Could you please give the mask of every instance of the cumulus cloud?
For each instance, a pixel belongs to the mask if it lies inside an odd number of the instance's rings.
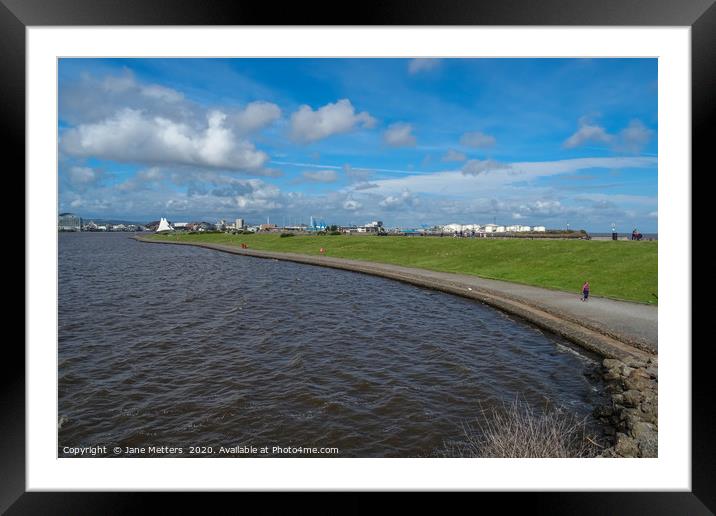
[[[360,182],[353,185],[352,188],[355,190],[366,190],[376,188],[378,188],[378,184],[374,183],[372,183],[365,181],[367,182]]]
[[[532,215],[538,215],[550,217],[563,213],[566,210],[559,200],[538,200],[531,203],[521,205],[520,207],[524,213],[524,210]]]
[[[116,189],[123,191],[133,191],[146,189],[157,184],[166,177],[163,170],[158,167],[150,167],[152,168],[141,170],[138,172],[131,178],[117,185]]]
[[[416,142],[416,138],[412,133],[413,128],[411,124],[399,122],[390,125],[383,135],[384,142],[388,145],[394,147],[398,147],[415,146]]]
[[[348,199],[344,201],[343,206],[344,209],[350,211],[354,211],[362,208],[363,205],[359,202],[355,200],[352,199]]]
[[[184,98],[183,94],[170,88],[155,84],[151,84],[143,86],[137,85],[140,93],[145,96],[154,100],[159,100],[171,103],[177,103],[183,100]]]
[[[307,171],[303,172],[301,177],[305,180],[316,182],[329,183],[337,181],[338,175],[335,170],[319,170],[315,171]]]
[[[493,136],[479,131],[477,132],[468,132],[463,134],[460,139],[460,143],[461,145],[473,148],[484,148],[493,146],[496,142],[495,136]]]
[[[356,113],[355,108],[348,99],[342,99],[334,103],[330,103],[315,110],[307,105],[302,105],[291,117],[291,138],[296,141],[304,143],[310,143],[337,134],[346,133],[354,130],[358,127],[371,128],[376,124],[376,120],[367,112]]]
[[[509,164],[502,163],[491,159],[485,160],[469,160],[463,167],[461,172],[465,175],[472,175],[476,176],[490,171],[510,168]]]
[[[607,133],[604,128],[590,122],[584,117],[580,119],[578,130],[567,139],[563,145],[566,148],[574,148],[589,143],[594,143],[611,144],[613,140],[613,136]]]
[[[629,125],[620,132],[616,144],[617,149],[627,152],[638,154],[648,143],[653,135],[653,131],[645,126],[640,120],[635,119],[630,121]]]
[[[579,119],[579,129],[567,139],[563,144],[563,148],[575,148],[589,143],[605,145],[616,151],[637,154],[647,145],[653,135],[653,131],[644,125],[640,120],[636,119],[631,120],[628,126],[615,135],[611,134],[602,127],[590,121],[585,116]]]
[[[194,213],[230,213],[239,209],[246,213],[260,213],[264,210],[271,210],[283,207],[283,197],[280,189],[259,179],[242,179],[219,173],[203,171],[197,171],[190,174],[177,174],[173,176],[174,182],[188,187],[186,197],[178,200],[189,203]],[[172,193],[172,199],[177,200],[176,193]]]
[[[441,159],[441,161],[446,162],[456,162],[465,161],[467,158],[466,154],[453,149],[449,149],[446,153]]]
[[[70,155],[86,157],[87,156],[123,162],[203,166],[242,171],[257,171],[267,162],[268,156],[248,141],[236,137],[231,129],[226,126],[226,115],[219,111],[212,111],[207,116],[206,126],[199,131],[189,125],[158,116],[150,117],[141,111],[127,108],[104,120],[96,123],[83,124],[65,131],[61,138],[62,149]]]
[[[391,210],[408,206],[411,207],[418,204],[418,198],[408,190],[403,190],[399,195],[390,195],[383,198],[379,203],[380,207]]]
[[[281,109],[275,104],[263,101],[257,101],[249,104],[235,115],[234,119],[237,129],[240,134],[247,134],[255,132],[269,125],[273,122],[281,117]]]
[[[72,166],[67,173],[67,178],[71,185],[75,187],[85,187],[95,185],[101,180],[102,174],[101,172],[95,169],[88,167]]]
[[[86,73],[72,81],[64,81],[60,82],[59,107],[60,119],[71,124],[97,122],[113,115],[119,110],[127,108],[139,110],[149,114],[189,122],[202,112],[197,106],[187,101],[181,92],[159,84],[139,82],[129,70],[117,75],[110,75],[99,79]]]
[[[411,74],[415,74],[420,72],[432,70],[436,68],[440,65],[440,60],[431,58],[416,58],[409,61],[408,65],[408,69]]]

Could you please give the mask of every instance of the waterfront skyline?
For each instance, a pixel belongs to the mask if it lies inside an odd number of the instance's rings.
[[[312,216],[337,224],[383,220],[388,226],[488,222],[606,231],[615,223],[622,233],[636,226],[643,232],[657,231],[657,61],[653,59],[63,59],[59,60],[59,208],[91,218],[202,220],[242,217],[246,219],[305,222]]]

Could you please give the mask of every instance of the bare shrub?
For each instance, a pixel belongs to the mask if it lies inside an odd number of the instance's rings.
[[[542,411],[536,411],[525,402],[516,399],[510,404],[505,403],[502,408],[481,409],[481,414],[473,424],[464,423],[464,442],[447,444],[441,455],[452,457],[498,458],[563,458],[594,457],[598,455],[601,447],[596,438],[589,433],[587,418],[581,419],[563,409],[548,406]]]

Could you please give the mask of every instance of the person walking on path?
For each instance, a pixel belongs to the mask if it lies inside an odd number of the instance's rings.
[[[588,281],[585,281],[584,285],[582,287],[582,295],[583,293],[581,300],[585,302],[588,301],[590,286]]]

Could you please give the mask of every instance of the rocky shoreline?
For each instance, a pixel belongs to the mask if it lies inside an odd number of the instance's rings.
[[[597,407],[593,414],[614,433],[609,436],[613,444],[601,453],[601,457],[658,457],[658,358],[653,356],[645,359],[629,357],[622,360],[606,358],[602,363],[603,372],[602,376],[606,384],[606,390],[611,396],[611,404]]]

